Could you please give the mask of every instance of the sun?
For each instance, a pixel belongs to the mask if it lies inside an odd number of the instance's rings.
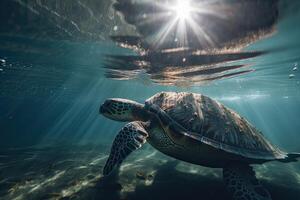
[[[190,2],[187,0],[178,0],[176,6],[175,5],[174,9],[176,13],[176,17],[180,20],[186,20],[191,17],[190,16],[192,9],[190,5]]]
[[[191,41],[194,42],[213,44],[211,37],[206,33],[203,21],[206,19],[202,18],[206,15],[218,15],[212,11],[210,7],[211,1],[205,1],[201,2],[194,0],[167,0],[166,3],[157,4],[165,11],[163,14],[155,16],[153,20],[156,19],[165,17],[168,21],[157,33],[151,40],[152,44],[157,47],[162,44],[169,38],[173,39],[176,46],[180,47],[184,47],[188,46],[190,42],[189,37],[192,33],[197,37],[197,41]]]

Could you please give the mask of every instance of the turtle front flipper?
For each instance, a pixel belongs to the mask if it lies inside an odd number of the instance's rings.
[[[120,166],[122,162],[129,154],[135,150],[140,148],[146,141],[148,134],[140,122],[131,122],[127,124],[120,130],[113,143],[109,157],[107,161],[103,170],[103,173],[105,176],[111,173],[115,168]]]
[[[272,199],[269,193],[261,184],[257,179],[255,175],[255,173],[252,167],[248,165],[242,164],[233,164],[223,169],[223,179],[225,183],[226,187],[228,191],[232,196],[234,200],[272,200]]]

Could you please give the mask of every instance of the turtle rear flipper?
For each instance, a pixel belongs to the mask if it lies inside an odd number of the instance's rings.
[[[255,175],[255,173],[252,167],[248,165],[240,164],[233,164],[223,169],[223,177],[226,187],[228,191],[232,196],[234,200],[272,200],[272,199],[268,191],[261,184],[257,179]]]
[[[114,169],[119,167],[124,159],[133,151],[139,149],[146,141],[147,136],[148,138],[148,134],[142,125],[138,122],[131,122],[127,124],[120,130],[120,131],[116,137],[111,148],[111,151],[108,160],[107,160],[103,170],[103,175],[109,175]]]

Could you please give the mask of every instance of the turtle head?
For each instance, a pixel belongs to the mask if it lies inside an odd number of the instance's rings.
[[[137,102],[125,99],[117,98],[110,98],[112,99],[107,99],[100,107],[99,112],[104,116],[110,119],[118,121],[146,121],[147,116],[147,112],[144,109],[144,105],[141,104]]]

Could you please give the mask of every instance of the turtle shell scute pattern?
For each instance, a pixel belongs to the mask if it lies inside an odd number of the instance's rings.
[[[191,133],[193,133],[193,137],[200,141],[219,149],[246,157],[258,159],[282,159],[286,157],[286,153],[281,151],[266,140],[260,132],[245,119],[232,110],[226,107],[220,103],[206,96],[199,94],[183,92],[178,93],[174,92],[161,92],[146,100],[146,103],[152,103],[158,105],[178,123]]]

